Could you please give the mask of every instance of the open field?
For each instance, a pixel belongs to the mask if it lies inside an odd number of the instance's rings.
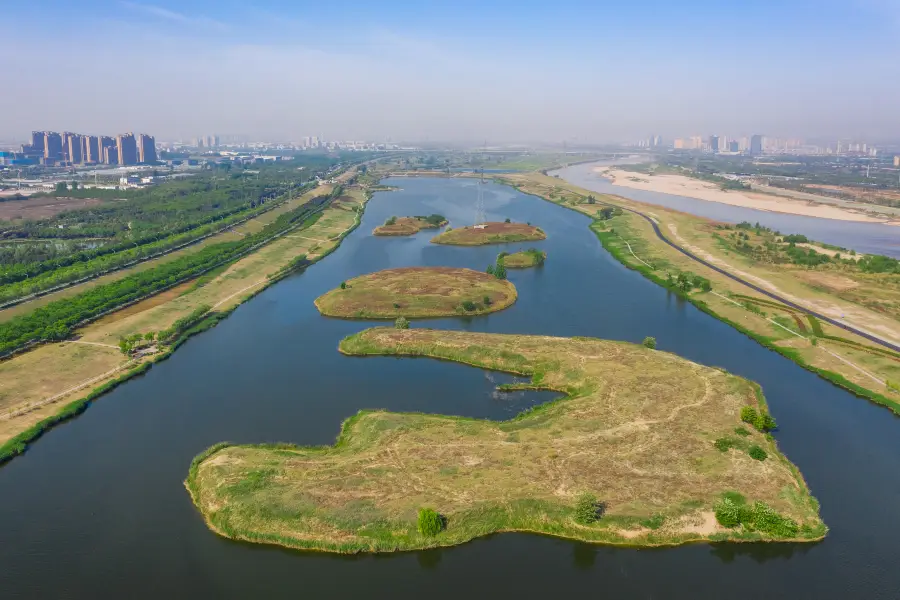
[[[87,395],[89,391],[114,379],[123,373],[109,371],[128,362],[117,348],[120,338],[140,333],[157,332],[170,327],[202,306],[212,306],[211,316],[225,314],[266,287],[296,259],[305,256],[310,261],[316,261],[336,247],[342,238],[360,222],[358,210],[367,200],[366,191],[360,188],[349,188],[337,203],[325,209],[312,225],[277,239],[233,263],[200,277],[181,289],[179,294],[166,294],[163,303],[155,296],[98,320],[77,331],[77,345],[70,342],[47,344],[0,362],[0,447],[19,433],[56,414],[66,406]],[[331,186],[322,186],[304,196],[304,201],[331,193]],[[155,361],[159,356],[150,355],[136,360],[134,364],[140,365]]]
[[[534,241],[546,239],[546,235],[540,228],[520,223],[510,223],[491,222],[476,226],[470,226],[454,229],[449,229],[431,239],[432,243],[452,245],[480,245],[527,241]]]
[[[636,545],[667,545],[702,540],[818,540],[826,533],[817,507],[797,469],[780,453],[771,439],[741,421],[741,409],[748,406],[765,413],[765,405],[754,384],[725,372],[632,344],[593,339],[376,328],[343,339],[339,350],[350,355],[425,356],[530,376],[533,383],[518,387],[557,390],[568,397],[530,410],[507,422],[414,413],[363,411],[345,422],[336,445],[331,447],[217,445],[194,461],[185,484],[210,527],[221,535],[242,540],[338,552],[406,550],[457,544],[495,532],[528,531],[600,543]],[[780,529],[745,526],[726,527],[719,523],[723,495],[741,502],[764,502]],[[416,512],[426,506],[441,514],[446,528],[434,536],[416,530]],[[584,521],[575,508],[583,494],[592,494],[590,519]],[[748,455],[754,445],[766,452],[762,461]]]
[[[547,254],[544,252],[534,249],[531,249],[523,251],[505,255],[497,261],[507,268],[528,268],[544,264]]]
[[[358,277],[345,282],[346,287],[330,291],[316,299],[315,305],[323,315],[347,318],[420,318],[469,314],[484,314],[501,310],[513,304],[516,299],[516,288],[509,281],[498,279],[492,275],[463,268],[439,267],[408,267],[386,270]]]
[[[0,221],[19,221],[27,219],[33,220],[47,218],[66,211],[98,205],[105,201],[95,198],[75,198],[48,196],[46,197],[35,197],[22,200],[13,200],[0,202]]]
[[[552,177],[536,174],[502,175],[501,181],[565,207],[587,214],[595,219],[592,228],[606,249],[625,265],[692,301],[701,309],[725,321],[759,342],[838,385],[900,413],[900,394],[886,385],[887,380],[898,380],[897,362],[880,352],[884,348],[861,336],[825,322],[820,322],[821,333],[799,329],[791,313],[799,312],[804,321],[807,314],[776,302],[775,306],[761,307],[743,300],[742,296],[770,300],[751,288],[696,261],[659,239],[650,223],[640,216],[626,211],[608,220],[601,220],[599,207],[606,204],[639,211],[653,219],[666,239],[729,273],[801,306],[828,316],[896,345],[900,339],[900,321],[892,315],[900,277],[894,274],[864,273],[845,265],[820,265],[812,268],[790,263],[768,263],[757,259],[757,253],[745,254],[723,245],[721,225],[703,218],[617,196],[599,195]],[[711,290],[678,288],[676,279],[680,274],[701,276],[711,283]],[[765,236],[749,230],[750,244],[759,244]],[[852,349],[847,344],[829,338],[845,339],[867,350]],[[869,356],[864,363],[856,361],[859,351]],[[587,198],[593,195],[598,204],[589,204]]]
[[[616,185],[637,189],[684,196],[702,200],[761,210],[847,221],[874,222],[897,224],[890,216],[872,216],[869,212],[872,207],[864,206],[854,209],[839,206],[825,198],[820,203],[746,191],[725,191],[717,184],[681,175],[667,173],[651,175],[598,166],[595,170],[611,180]]]

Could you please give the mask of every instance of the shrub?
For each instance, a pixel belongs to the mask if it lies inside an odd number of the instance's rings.
[[[577,498],[575,509],[575,518],[576,522],[586,525],[592,524],[599,519],[601,512],[601,506],[598,502],[595,496],[589,493],[583,493]]]
[[[756,422],[758,418],[758,414],[755,408],[750,406],[745,406],[741,408],[740,416],[742,421],[752,425],[755,427]]]
[[[390,226],[395,224],[397,219],[397,217],[396,216],[392,216],[386,220],[384,224],[386,226]]]
[[[655,349],[657,345],[656,338],[648,336],[647,338],[646,336],[642,342],[643,346],[650,349]]]
[[[724,498],[715,505],[714,511],[717,522],[724,527],[731,528],[736,527],[742,523],[744,508],[729,498]]]
[[[507,223],[511,223],[511,219],[510,218],[506,218],[504,222]]]
[[[767,453],[762,448],[757,445],[752,445],[748,451],[749,456],[754,459],[760,461],[764,461],[767,457]]]
[[[760,432],[767,432],[775,429],[777,426],[775,419],[767,413],[760,412],[755,420],[754,425]]]
[[[410,323],[405,317],[401,316],[395,320],[394,325],[396,329],[409,329]]]
[[[719,451],[723,452],[727,452],[731,448],[735,446],[736,442],[734,439],[726,437],[714,440],[714,445]]]
[[[490,306],[492,303],[490,296],[486,295],[483,298],[483,304],[486,306]]]
[[[347,286],[346,282],[341,282],[340,287],[343,290],[347,288]]]
[[[465,311],[470,312],[476,310],[477,307],[474,302],[473,302],[469,300],[466,300],[462,302],[462,306]]]
[[[734,432],[739,435],[744,436],[748,436],[750,435],[750,431],[745,428],[746,427],[739,426],[734,429]]]
[[[886,381],[886,385],[887,389],[896,393],[900,393],[900,384],[896,381],[888,379]]]
[[[445,525],[443,517],[434,510],[429,508],[423,508],[418,511],[417,528],[422,535],[429,536],[435,536],[443,530]]]
[[[486,273],[490,275],[494,275],[495,273],[495,268],[493,264],[491,264],[487,266]]]
[[[493,275],[498,279],[505,280],[507,277],[507,273],[506,269],[502,264],[498,264],[494,269]]]
[[[665,515],[657,514],[641,521],[640,522],[641,525],[652,530],[656,530],[660,528],[664,523],[666,519]]]

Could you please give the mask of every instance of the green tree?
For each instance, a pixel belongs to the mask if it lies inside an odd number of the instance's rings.
[[[64,182],[58,182],[56,185],[55,192],[57,193],[61,193],[65,194],[68,190],[67,184]]]
[[[576,499],[575,514],[575,521],[584,525],[589,525],[594,523],[599,519],[601,512],[601,506],[594,495],[589,493],[583,493]]]
[[[742,421],[752,425],[755,427],[758,417],[758,412],[754,407],[750,406],[745,406],[741,408],[740,415]]]
[[[498,264],[494,270],[494,275],[497,279],[504,280],[507,278],[507,273],[506,268],[502,264]]]
[[[657,343],[655,338],[649,336],[645,337],[642,343],[643,346],[650,349],[656,349]]]
[[[345,281],[340,283],[340,289],[344,290],[345,289],[347,288],[347,285]]]
[[[596,201],[593,195],[589,195],[587,199],[587,203],[591,205],[595,204]]]
[[[495,273],[495,267],[493,264],[489,264],[486,270],[486,273],[490,275],[494,275]]]
[[[417,522],[417,530],[423,535],[431,537],[437,535],[443,530],[445,525],[443,517],[433,509],[429,508],[421,508],[418,513]]]
[[[511,223],[511,219],[510,218],[506,218],[504,222],[507,223]]]
[[[396,329],[409,329],[410,325],[409,320],[402,316],[400,316],[395,320],[394,325]]]

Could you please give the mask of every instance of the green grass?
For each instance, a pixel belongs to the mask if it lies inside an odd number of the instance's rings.
[[[527,531],[594,542],[642,546],[666,545],[706,539],[743,539],[747,532],[720,530],[701,535],[689,524],[711,513],[725,490],[737,489],[820,534],[794,536],[797,541],[819,539],[825,531],[797,469],[770,470],[744,453],[725,455],[710,443],[740,425],[738,409],[748,403],[759,405],[753,384],[722,371],[693,364],[669,354],[619,342],[378,327],[342,340],[340,351],[354,355],[424,356],[532,377],[528,388],[557,390],[566,396],[533,408],[503,422],[432,414],[362,411],[345,422],[334,447],[224,446],[194,462],[188,474],[187,488],[212,529],[234,539],[340,552],[409,550],[456,544],[497,531]],[[440,532],[425,534],[417,528],[417,513],[425,506],[440,514],[446,527]],[[755,431],[748,436],[775,460],[789,465],[772,440]],[[584,497],[592,497],[596,519],[587,523]],[[636,482],[632,468],[666,475],[661,480],[649,475]],[[615,383],[615,401],[611,405],[606,390]],[[630,468],[621,470],[619,456],[626,456]],[[634,422],[646,423],[647,429],[630,430]],[[797,494],[784,496],[785,486],[799,490]],[[754,539],[781,539],[754,532]]]

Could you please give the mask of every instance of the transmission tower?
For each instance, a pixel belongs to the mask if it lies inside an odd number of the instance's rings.
[[[486,219],[483,193],[484,175],[484,171],[482,168],[480,180],[476,180],[477,190],[477,196],[475,212],[475,220],[474,225],[477,226],[485,223]]]

